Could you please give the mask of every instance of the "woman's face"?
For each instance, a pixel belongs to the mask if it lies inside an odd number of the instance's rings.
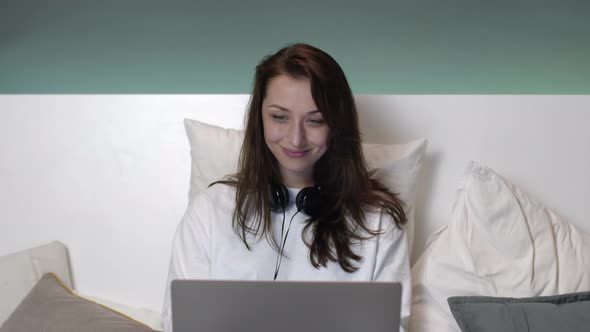
[[[298,79],[285,75],[280,75],[270,80],[267,86],[266,95],[262,104],[262,116],[265,142],[277,160],[279,165],[284,184],[289,187],[300,188],[313,185],[313,168],[315,164],[326,151],[329,132],[329,129],[322,115],[317,108],[311,94],[311,85],[309,79]]]

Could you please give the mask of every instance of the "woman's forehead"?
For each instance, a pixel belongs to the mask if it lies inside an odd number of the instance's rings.
[[[263,108],[273,108],[282,111],[307,113],[319,110],[318,109],[311,93],[311,85],[308,79],[293,78],[289,76],[281,75],[271,80],[267,86],[267,90],[263,102]]]

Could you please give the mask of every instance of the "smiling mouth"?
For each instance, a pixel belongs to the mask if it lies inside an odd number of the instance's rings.
[[[309,150],[291,150],[284,148],[283,147],[283,151],[288,157],[293,158],[295,159],[304,157]]]

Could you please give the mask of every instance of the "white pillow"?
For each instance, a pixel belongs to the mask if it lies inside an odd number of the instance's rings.
[[[412,305],[410,321],[410,331],[460,331],[449,309],[446,298],[454,296],[532,297],[590,290],[590,236],[577,229],[542,204],[531,198],[493,170],[476,162],[470,162],[455,202],[450,223],[431,236],[424,252],[412,268]]]
[[[41,278],[45,274],[51,272],[55,273],[69,288],[72,288],[68,258],[65,246],[61,243],[56,241],[48,244],[0,257],[0,326],[10,315]]]
[[[191,182],[189,194],[189,200],[191,200],[211,183],[237,171],[237,163],[243,139],[243,131],[232,129],[227,129],[186,118],[184,122],[191,149]],[[413,241],[416,182],[426,149],[427,142],[424,138],[404,144],[381,145],[377,144],[363,144],[363,152],[370,169],[376,169],[375,177],[394,192],[399,193],[399,197],[405,204],[405,209],[408,219],[406,229],[408,236],[410,256]]]

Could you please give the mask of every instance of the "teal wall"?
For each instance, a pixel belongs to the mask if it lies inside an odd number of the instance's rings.
[[[263,56],[290,42],[307,42],[329,52],[343,67],[356,94],[590,94],[590,0],[476,1],[412,0],[372,1],[355,0],[303,1],[253,0],[247,1],[117,0],[94,1],[82,0],[0,0],[0,93],[249,93],[254,67]]]

